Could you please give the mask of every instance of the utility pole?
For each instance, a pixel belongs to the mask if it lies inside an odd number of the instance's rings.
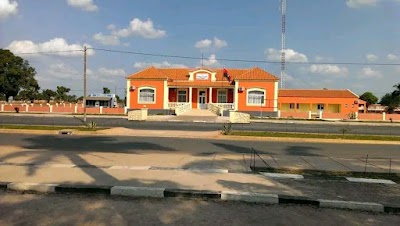
[[[87,121],[86,114],[86,94],[87,96],[86,91],[86,77],[87,61],[87,48],[88,47],[84,46],[84,88],[83,86],[84,90],[83,98],[84,110],[84,117],[83,121],[85,122]]]
[[[281,40],[282,38],[281,49],[281,89],[285,88],[286,73],[285,68],[286,70],[286,58],[285,54],[286,50],[286,0],[281,0],[282,6],[281,4],[282,16],[281,21],[282,29]]]

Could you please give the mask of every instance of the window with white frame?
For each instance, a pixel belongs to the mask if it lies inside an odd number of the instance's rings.
[[[178,90],[178,102],[187,102],[187,94],[186,90]]]
[[[155,103],[155,89],[151,88],[143,88],[139,90],[139,103]]]
[[[218,94],[217,103],[227,103],[227,91],[225,90],[218,90]]]
[[[297,103],[298,104],[292,103],[290,103],[290,109],[299,109],[299,104]]]
[[[265,91],[259,90],[249,90],[247,94],[247,104],[250,105],[260,105],[264,104],[265,95]]]
[[[318,110],[324,110],[324,104],[318,104],[317,107]]]

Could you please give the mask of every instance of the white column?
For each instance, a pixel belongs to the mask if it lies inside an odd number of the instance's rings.
[[[127,80],[126,87],[126,106],[129,110],[130,106],[130,80]]]
[[[4,109],[4,104],[2,104],[1,106],[1,110],[3,113]]]
[[[128,108],[126,107],[124,107],[124,114],[127,114],[128,112]]]
[[[355,112],[355,119],[358,120],[359,118],[359,112]]]
[[[163,99],[164,101],[163,105],[164,109],[168,109],[169,97],[169,89],[167,81],[164,81],[164,92],[163,96],[164,95]]]
[[[278,81],[276,81],[274,85],[275,86],[274,89],[274,102],[273,100],[274,106],[273,104],[274,108],[274,111],[277,111],[278,109]]]
[[[237,111],[238,111],[238,96],[239,82],[237,81],[235,81],[234,96],[234,107],[235,105],[234,110]]]
[[[319,111],[319,119],[322,119],[323,115],[323,111]]]
[[[281,110],[278,110],[277,113],[277,117],[280,118],[281,116]]]
[[[102,114],[103,114],[103,106],[100,106],[99,113]]]
[[[26,107],[25,111],[28,112],[29,110],[29,105],[26,105]]]
[[[308,119],[311,119],[312,117],[312,111],[308,111]]]
[[[49,110],[50,113],[54,112],[53,111],[53,105],[48,106],[50,107]]]
[[[78,106],[76,104],[74,108],[74,113],[76,114],[78,111]]]
[[[209,87],[209,103],[212,103],[212,87]]]
[[[189,98],[190,108],[192,109],[193,108],[192,99],[192,87],[189,87]]]
[[[386,119],[386,113],[384,111],[382,114],[382,120],[385,121]]]

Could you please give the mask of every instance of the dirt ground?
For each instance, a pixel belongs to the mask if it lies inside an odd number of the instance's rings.
[[[26,194],[0,191],[0,225],[123,225],[400,225],[400,215],[378,214],[352,211],[317,208],[306,206],[261,205],[232,202],[172,199],[134,199],[118,197],[111,197],[100,195],[86,195],[66,194],[62,195],[48,194]]]

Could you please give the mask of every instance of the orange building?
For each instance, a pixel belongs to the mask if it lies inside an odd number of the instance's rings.
[[[195,109],[208,109],[214,106],[222,107],[226,116],[230,110],[245,112],[255,115],[259,113],[261,109],[264,116],[269,116],[276,117],[278,110],[278,83],[279,79],[275,76],[257,67],[248,69],[209,69],[203,68],[191,69],[183,68],[163,69],[151,67],[133,74],[127,77],[127,105],[128,109],[133,109],[148,108],[150,113],[170,113],[171,109],[182,108],[182,105],[186,110]]]
[[[286,117],[290,116],[302,118],[310,112],[315,116],[319,116],[319,114],[323,114],[324,118],[345,118],[350,114],[357,112],[361,109],[365,110],[365,101],[360,100],[359,96],[349,90],[330,90],[326,89],[318,90],[307,90],[285,89],[279,90],[278,98],[279,108],[282,117]]]

